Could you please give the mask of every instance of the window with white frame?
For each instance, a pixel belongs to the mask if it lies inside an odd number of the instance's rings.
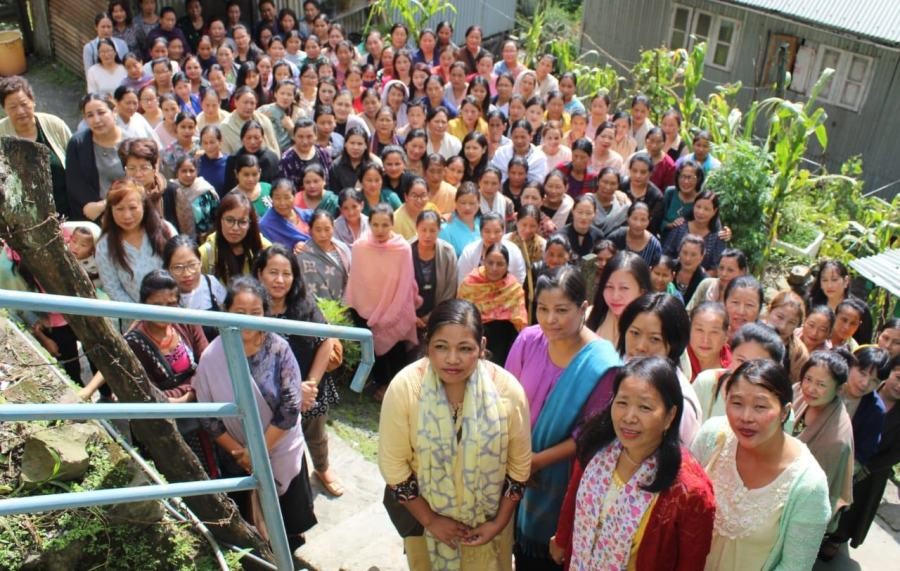
[[[670,31],[669,44],[670,48],[680,48],[691,49],[695,42],[707,42],[706,64],[718,68],[727,70],[731,68],[736,54],[739,29],[739,21],[677,4],[675,4]]]
[[[817,65],[815,67],[816,72],[810,83],[810,88],[825,68],[833,68],[836,72],[820,93],[820,99],[834,105],[858,111],[862,105],[869,85],[874,60],[869,57],[856,54],[828,46],[822,45],[819,49]]]

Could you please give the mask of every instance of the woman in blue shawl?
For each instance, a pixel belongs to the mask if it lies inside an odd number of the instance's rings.
[[[297,244],[306,242],[310,239],[309,228],[309,220],[312,212],[302,210],[294,206],[294,196],[296,191],[291,181],[285,178],[279,178],[274,181],[270,194],[272,206],[260,220],[260,230],[264,237],[273,243],[281,244],[293,251]]]
[[[517,571],[560,569],[550,558],[548,547],[565,494],[575,448],[574,436],[585,418],[604,409],[609,404],[613,380],[621,361],[612,345],[583,325],[587,307],[585,282],[578,270],[566,267],[553,276],[540,276],[536,286],[536,315],[538,324],[522,330],[511,349],[505,367],[517,377],[525,390],[531,414],[533,456],[530,483],[517,512],[515,556]]]

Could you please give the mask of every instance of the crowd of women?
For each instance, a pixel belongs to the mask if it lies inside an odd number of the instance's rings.
[[[719,197],[703,183],[719,164],[703,131],[684,142],[679,112],[668,111],[652,124],[650,100],[639,94],[620,110],[602,93],[580,100],[573,73],[554,75],[555,59],[547,54],[527,70],[512,39],[501,42],[498,56],[483,47],[481,28],[472,25],[457,47],[449,21],[411,37],[404,24],[367,32],[358,46],[310,0],[301,16],[261,0],[257,25],[244,24],[238,2],[229,2],[226,19],[206,19],[199,0],[187,0],[185,16],[146,0],[132,16],[129,2],[113,1],[96,19],[96,37],[83,47],[88,94],[80,102],[83,120],[73,133],[61,119],[42,112],[26,79],[0,79],[1,134],[32,140],[48,148],[53,197],[70,252],[111,300],[324,322],[317,299],[343,301],[357,325],[372,330],[376,357],[369,390],[382,405],[378,462],[387,484],[384,501],[413,569],[615,569],[810,569],[817,556],[828,560],[843,542],[862,543],[900,451],[900,322],[890,319],[875,336],[868,306],[850,294],[850,274],[842,262],[821,260],[808,291],[765,294],[719,214]],[[345,492],[329,461],[325,421],[339,394],[331,374],[343,361],[339,340],[242,332],[289,537],[295,548],[315,523],[305,450],[310,452],[314,474],[333,496]],[[225,355],[215,330],[153,321],[122,324],[128,341],[152,381],[171,402],[233,400]],[[179,421],[179,428],[212,478],[247,473],[252,468],[239,421]],[[36,336],[79,382],[77,340],[62,315],[26,316]],[[0,273],[2,287],[41,289],[15,252],[5,246]],[[98,373],[80,395],[115,398]],[[580,270],[589,255],[596,259],[597,283],[590,290]],[[244,514],[253,517],[249,495],[234,496]]]

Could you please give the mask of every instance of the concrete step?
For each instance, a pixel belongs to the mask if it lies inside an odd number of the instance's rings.
[[[316,477],[312,476],[315,512],[319,523],[306,534],[306,544],[296,552],[296,556],[311,570],[320,571],[399,571],[407,568],[402,541],[390,521],[382,505],[384,482],[376,465],[366,459],[329,430],[329,459],[333,470],[340,479],[345,489],[344,495],[339,498],[329,497]]]

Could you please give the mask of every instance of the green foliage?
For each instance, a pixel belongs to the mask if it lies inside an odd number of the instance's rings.
[[[864,196],[862,180],[862,159],[858,156],[850,159],[842,165],[840,176],[825,174],[814,178],[805,170],[801,170],[796,181],[796,187],[785,207],[786,212],[793,213],[825,233],[825,238],[821,251],[821,255],[847,263],[855,258],[870,256],[890,248],[893,242],[900,233],[900,196],[896,197],[892,205],[879,198]]]
[[[682,49],[674,50],[662,47],[655,49],[643,51],[639,60],[630,71],[632,82],[630,92],[634,94],[640,93],[646,95],[651,103],[651,120],[658,124],[661,115],[667,110],[679,107],[679,99],[675,89],[681,86],[686,63],[689,59],[686,50]],[[629,108],[623,100],[618,106],[622,108]],[[705,51],[705,45],[701,48]]]
[[[410,38],[417,38],[422,29],[428,26],[428,22],[432,17],[449,13],[457,14],[457,10],[454,4],[446,0],[373,0],[370,5],[369,16],[365,28],[379,27],[375,23],[381,23],[387,28],[387,23],[400,22],[407,26]]]
[[[717,86],[715,92],[710,94],[706,102],[698,106],[697,117],[693,125],[696,128],[708,131],[714,144],[723,144],[741,137],[749,141],[753,131],[742,131],[742,111],[732,102],[741,88],[741,82],[737,83]],[[693,141],[687,125],[684,122],[682,137],[687,133],[687,141]]]
[[[353,327],[355,326],[349,314],[349,308],[339,301],[325,298],[316,298],[317,304],[325,319],[329,324],[342,326]],[[343,340],[342,341],[344,351],[343,356],[343,367],[348,371],[355,371],[361,359],[361,348],[358,342]]]
[[[716,153],[727,158],[721,167],[715,170],[706,181],[705,188],[715,191],[720,199],[720,219],[731,228],[733,233],[732,246],[740,249],[747,254],[752,270],[757,273],[762,267],[762,255],[768,235],[767,229],[760,224],[769,195],[771,180],[769,173],[769,159],[765,150],[743,139],[736,139],[728,143],[715,146]]]
[[[769,236],[763,258],[766,259],[777,236],[783,207],[794,191],[801,186],[797,184],[800,176],[800,164],[806,152],[810,137],[815,136],[824,151],[828,142],[825,124],[827,115],[823,108],[815,108],[816,101],[821,91],[834,74],[834,69],[826,68],[814,86],[808,100],[803,104],[776,97],[768,98],[760,104],[759,110],[768,112],[769,128],[765,147],[770,151],[774,176],[771,200],[766,209],[766,226],[769,230]]]
[[[533,14],[517,16],[516,21],[517,32],[510,36],[519,43],[522,56],[522,60],[525,65],[533,69],[542,48],[542,42],[553,34],[556,28],[552,26],[547,29],[548,34],[545,34],[545,22],[549,0],[538,0]]]
[[[26,556],[35,553],[49,554],[58,553],[61,560],[67,560],[65,553],[74,553],[79,564],[96,568],[131,570],[135,569],[188,571],[198,569],[219,569],[214,559],[189,525],[167,519],[147,525],[140,522],[110,520],[104,506],[34,514],[25,514],[0,518],[0,570],[20,568]],[[56,493],[60,490],[77,492],[124,486],[131,482],[134,466],[121,450],[102,444],[89,446],[90,468],[81,482],[66,483],[49,480],[29,493],[36,494]],[[235,556],[228,560],[234,569],[241,568]]]

